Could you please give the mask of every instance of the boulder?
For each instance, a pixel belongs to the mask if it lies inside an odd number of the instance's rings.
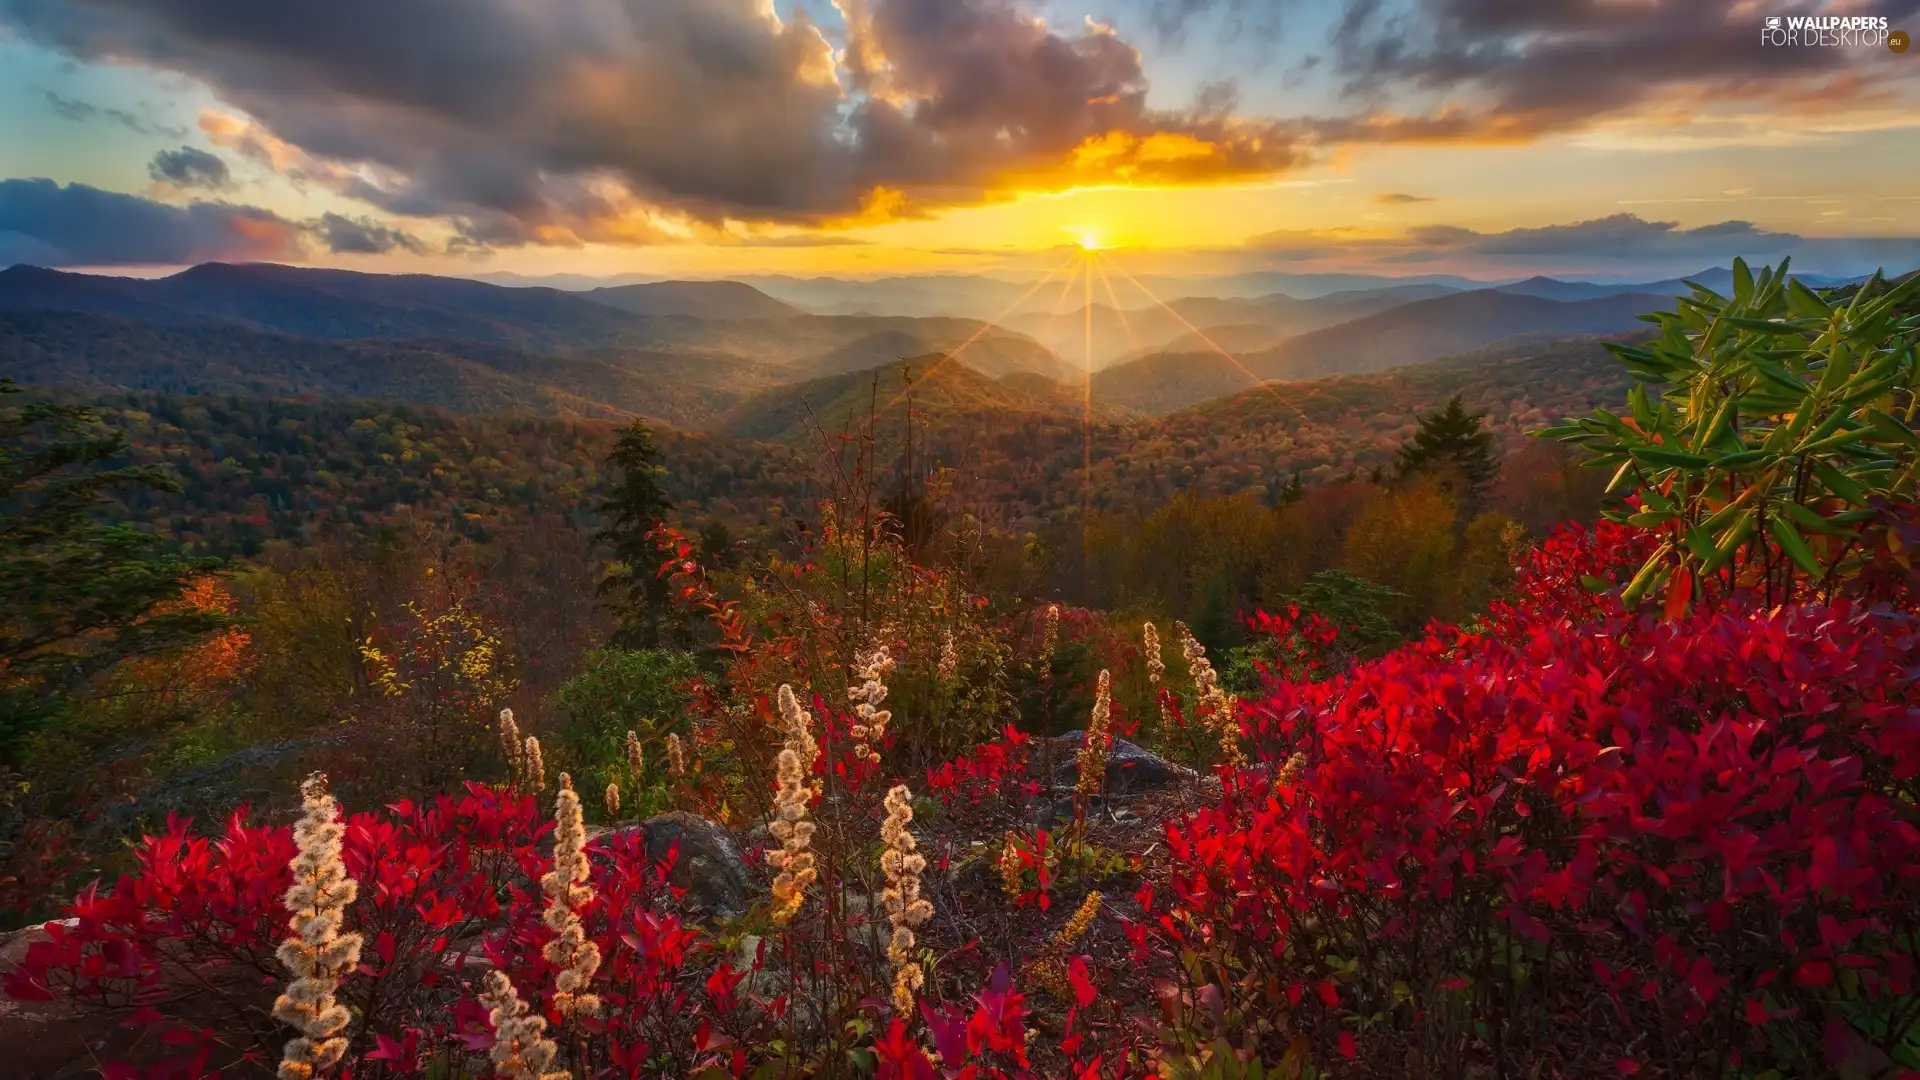
[[[734,916],[745,912],[754,887],[750,870],[731,832],[717,823],[686,811],[673,811],[633,825],[620,826],[607,831],[612,834],[642,832],[649,860],[662,861],[677,844],[678,854],[668,881],[685,892],[684,900],[696,911],[711,916]]]
[[[1111,736],[1102,791],[1104,796],[1117,797],[1161,790],[1179,784],[1195,782],[1200,778],[1195,771],[1167,760],[1124,739]],[[1052,782],[1056,788],[1072,788],[1078,781],[1078,757],[1085,737],[1084,732],[1075,730],[1050,740],[1054,764]],[[1028,760],[1038,763],[1037,754]]]

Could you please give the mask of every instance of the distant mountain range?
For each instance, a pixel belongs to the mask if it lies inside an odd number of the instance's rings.
[[[1250,298],[1189,296],[1151,307],[1125,310],[1098,303],[1060,313],[1025,313],[1001,320],[1001,324],[1033,336],[1072,366],[1098,368],[1164,351],[1265,348],[1289,337],[1408,303],[1460,291],[1442,284],[1410,284],[1328,293],[1307,300],[1278,292]]]
[[[1532,278],[1491,288],[1449,277],[1382,279],[1360,275],[1244,274],[1213,286],[1236,290],[1288,285],[1250,296],[1157,292],[1187,279],[1157,279],[1156,294],[1180,296],[1165,305],[1117,308],[1109,301],[1058,313],[1014,311],[997,324],[963,316],[897,313],[824,314],[801,309],[838,295],[890,298],[907,307],[963,306],[1032,287],[973,275],[850,280],[649,281],[578,290],[509,286],[462,278],[207,263],[162,279],[130,279],[16,267],[0,272],[0,375],[37,383],[293,398],[343,397],[426,403],[465,413],[537,413],[614,420],[637,416],[679,427],[790,441],[808,411],[836,422],[851,416],[842,397],[873,381],[934,375],[923,389],[928,410],[960,417],[1006,409],[1030,417],[1165,413],[1270,380],[1302,380],[1412,365],[1502,342],[1614,333],[1635,329],[1637,315],[1670,307],[1682,281],[1639,286]],[[1721,290],[1730,289],[1730,272],[1712,269],[1692,279]]]
[[[679,426],[701,426],[744,396],[770,387],[958,349],[962,362],[992,377],[1021,371],[1061,379],[1070,373],[1045,347],[1017,333],[971,319],[808,315],[738,282],[670,282],[624,286],[580,293],[420,275],[380,275],[266,265],[205,264],[169,277],[147,280],[76,274],[19,266],[0,272],[0,373],[28,382],[62,381],[182,392],[387,397],[474,412],[518,410],[588,416],[645,416]]]
[[[1314,379],[1334,375],[1367,373],[1416,364],[1502,342],[1517,344],[1524,339],[1619,333],[1635,328],[1638,315],[1672,307],[1671,297],[1628,292],[1584,300],[1563,301],[1485,288],[1415,301],[1288,338],[1276,345],[1229,355],[1215,350],[1163,351],[1097,372],[1092,382],[1095,398],[1156,414],[1232,393],[1261,381]]]

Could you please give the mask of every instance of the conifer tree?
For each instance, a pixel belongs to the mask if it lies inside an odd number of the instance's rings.
[[[1498,467],[1493,433],[1483,430],[1484,413],[1468,413],[1463,406],[1461,394],[1455,393],[1444,408],[1422,416],[1413,438],[1399,450],[1397,468],[1401,479],[1423,472],[1449,468],[1457,473],[1465,488],[1460,494],[1467,508],[1477,505],[1497,475]]]
[[[197,641],[232,621],[219,613],[192,611],[154,614],[157,604],[179,599],[190,577],[220,568],[220,561],[157,553],[158,538],[127,523],[105,524],[97,516],[110,490],[178,491],[180,482],[162,466],[114,464],[129,451],[125,433],[103,429],[94,409],[41,401],[0,409],[0,760],[5,760],[25,734],[59,716],[94,679],[124,659],[154,654]],[[0,398],[23,393],[12,381],[0,379]]]
[[[609,548],[616,562],[599,585],[599,594],[614,597],[609,606],[615,611],[620,623],[613,637],[614,644],[635,649],[661,646],[671,620],[667,581],[657,573],[662,557],[649,534],[659,526],[672,506],[658,482],[664,471],[650,429],[637,420],[622,433],[606,462],[620,474],[613,495],[599,506],[607,522],[594,538]]]

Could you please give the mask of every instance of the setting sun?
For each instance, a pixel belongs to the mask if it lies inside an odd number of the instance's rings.
[[[1106,245],[1101,242],[1099,236],[1093,231],[1089,229],[1078,229],[1076,233],[1078,246],[1085,251],[1092,252],[1104,249]]]

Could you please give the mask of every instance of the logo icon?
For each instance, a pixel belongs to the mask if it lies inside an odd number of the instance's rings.
[[[1781,28],[1782,22],[1781,17],[1767,17],[1765,21],[1765,28],[1769,30],[1776,30]]]
[[[1910,35],[1905,30],[1897,30],[1889,33],[1886,40],[1890,50],[1897,54],[1902,54],[1908,51],[1911,43]]]

